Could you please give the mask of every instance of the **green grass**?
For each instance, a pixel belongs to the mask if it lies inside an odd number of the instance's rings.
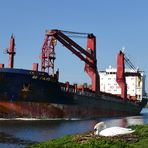
[[[130,127],[136,130],[135,133],[137,136],[138,134],[139,139],[140,140],[132,145],[133,147],[134,148],[148,148],[148,124],[144,125],[140,125],[132,126]]]
[[[115,137],[109,138],[111,137],[103,137],[95,136],[91,133],[88,133],[76,135],[71,135],[65,136],[61,138],[51,140],[30,146],[28,147],[33,148],[148,148],[148,124],[146,125],[139,125],[129,127],[136,130],[135,131],[133,134],[121,136]]]

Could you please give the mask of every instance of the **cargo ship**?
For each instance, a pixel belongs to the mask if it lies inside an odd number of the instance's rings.
[[[108,92],[102,89],[101,84],[102,86],[101,79],[102,81],[101,73],[97,70],[96,47],[96,37],[91,32],[90,34],[82,33],[71,32],[54,29],[46,31],[44,42],[42,47],[41,62],[41,71],[38,70],[38,63],[33,63],[33,69],[31,70],[14,68],[15,42],[13,35],[11,36],[10,43],[10,47],[6,51],[9,56],[9,63],[7,68],[5,68],[4,64],[0,64],[0,118],[26,118],[49,119],[85,119],[101,117],[128,116],[138,115],[142,109],[147,103],[147,100],[143,93],[139,95],[135,94],[135,96],[131,95],[127,93],[127,77],[132,77],[137,78],[141,80],[143,77],[139,71],[127,72],[125,70],[125,61],[126,59],[124,53],[120,51],[117,58],[117,67],[116,71],[109,73],[114,75],[114,80],[116,81],[119,91],[119,93]],[[79,58],[85,63],[85,71],[89,76],[91,80],[91,86],[74,84],[72,86],[68,81],[65,83],[59,81],[59,69],[55,72],[54,68],[55,54],[55,48],[58,41],[63,44],[65,48],[66,48]],[[83,48],[68,36],[70,35],[86,36],[87,40],[87,48],[85,49]]]

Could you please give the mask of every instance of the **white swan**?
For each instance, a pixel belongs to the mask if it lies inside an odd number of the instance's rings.
[[[95,136],[96,135],[105,136],[115,136],[120,135],[129,134],[134,132],[135,131],[129,128],[117,127],[118,126],[107,128],[106,127],[106,126],[104,122],[100,122],[98,123],[94,126],[95,133],[94,131]]]

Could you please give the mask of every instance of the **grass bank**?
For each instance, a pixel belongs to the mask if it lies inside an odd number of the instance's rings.
[[[84,133],[85,134],[71,135],[65,136],[61,138],[51,140],[30,146],[30,148],[148,148],[148,124],[146,125],[139,125],[129,127],[136,130],[135,131],[133,134],[131,134],[122,136],[110,137],[102,137],[93,135],[93,133],[92,132]]]

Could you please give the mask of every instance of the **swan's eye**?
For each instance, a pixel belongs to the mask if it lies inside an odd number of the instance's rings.
[[[94,131],[98,131],[97,130],[95,127]]]

